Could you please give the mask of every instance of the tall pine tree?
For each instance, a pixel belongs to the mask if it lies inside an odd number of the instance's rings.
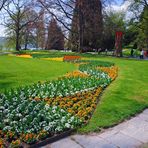
[[[69,39],[70,39],[70,44],[69,42],[70,47],[68,48],[72,48],[74,50],[78,50],[78,45],[81,41],[81,45],[83,49],[80,49],[85,51],[88,48],[97,48],[101,47],[102,39],[103,24],[102,13],[102,5],[100,0],[77,0],[73,16],[72,25],[72,31],[71,31]]]
[[[50,22],[48,29],[48,35],[47,39],[46,48],[48,50],[53,49],[60,50],[64,49],[64,37],[63,33],[61,29],[58,25],[56,20],[54,19],[53,18]]]

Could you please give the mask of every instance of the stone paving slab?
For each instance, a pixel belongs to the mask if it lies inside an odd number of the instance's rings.
[[[142,121],[143,120],[147,122],[148,122],[148,115],[144,114],[142,114],[138,115],[139,119],[140,117]]]
[[[41,148],[83,148],[81,146],[74,141],[70,139],[72,138],[69,137],[67,138],[65,138],[56,142],[51,144],[52,145],[48,145]]]
[[[142,113],[148,115],[148,109],[147,109]]]
[[[120,133],[118,133],[113,136],[106,138],[105,140],[116,145],[117,147],[124,148],[134,148],[139,146],[142,145],[142,142],[138,141],[138,140],[126,135],[123,135],[125,134],[118,132]]]
[[[92,136],[82,135],[76,135],[72,137],[72,138],[84,148],[116,148],[116,146],[107,141],[103,140],[103,139],[96,136]]]
[[[125,134],[126,135],[134,138],[144,143],[148,142],[148,122],[144,120],[143,120],[140,118],[136,117],[127,122],[127,128],[123,129],[122,128],[120,132]]]
[[[142,148],[144,147],[145,148],[145,143],[147,147],[148,146],[147,142],[148,144],[148,110],[147,108],[144,112],[131,119],[128,121],[122,123],[114,127],[109,129],[102,133],[92,133],[88,135],[73,135],[61,140],[51,144],[44,147],[42,148]]]

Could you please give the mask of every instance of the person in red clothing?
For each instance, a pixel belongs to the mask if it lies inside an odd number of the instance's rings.
[[[148,55],[148,51],[144,51],[144,57],[146,57],[147,59]]]

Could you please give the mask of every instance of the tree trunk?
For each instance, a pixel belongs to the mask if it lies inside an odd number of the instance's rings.
[[[16,32],[16,51],[20,51],[20,34],[18,29]]]
[[[20,51],[20,20],[19,16],[20,14],[20,10],[17,16],[16,30],[16,51]]]
[[[83,24],[83,15],[82,8],[82,4],[80,1],[79,6],[79,43],[78,52],[82,53],[83,49],[83,29],[84,25]]]
[[[29,32],[30,31],[26,30],[25,35],[25,46],[24,50],[27,50],[28,42]]]
[[[24,50],[27,50],[28,42],[27,38],[26,40],[25,38],[25,46]]]

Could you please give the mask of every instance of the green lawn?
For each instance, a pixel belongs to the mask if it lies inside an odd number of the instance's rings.
[[[67,63],[58,62],[54,61],[48,61],[36,59],[30,59],[14,57],[4,56],[0,56],[0,92],[5,90],[6,89],[14,88],[20,86],[25,85],[29,85],[33,83],[35,83],[39,81],[42,81],[54,79],[65,74],[67,72],[75,70],[76,68],[73,64]]]
[[[100,57],[102,58],[97,58],[98,60],[102,60],[114,62],[119,68],[119,75],[117,79],[105,90],[100,99],[101,99],[93,116],[88,125],[78,130],[81,132],[87,132],[99,130],[99,128],[103,128],[108,127],[115,125],[120,122],[141,111],[145,108],[148,107],[148,73],[147,75],[148,69],[148,61],[142,61],[130,60],[115,58],[106,58]]]
[[[119,68],[119,75],[115,81],[105,90],[100,98],[100,101],[89,123],[84,127],[83,127],[77,131],[81,132],[81,133],[99,130],[100,128],[104,128],[109,127],[115,125],[124,120],[136,114],[141,111],[148,106],[148,61],[143,61],[123,59],[108,57],[103,57],[97,56],[93,57],[89,55],[83,55],[91,58],[88,59],[107,61],[110,61],[115,63]],[[34,82],[54,79],[63,74],[69,71],[76,69],[74,65],[66,63],[40,60],[41,59],[30,59],[11,57],[4,56],[0,56],[0,91],[2,91],[6,88],[8,89],[13,87],[17,87],[17,86],[30,84]],[[56,54],[54,53],[54,54],[56,58]]]

